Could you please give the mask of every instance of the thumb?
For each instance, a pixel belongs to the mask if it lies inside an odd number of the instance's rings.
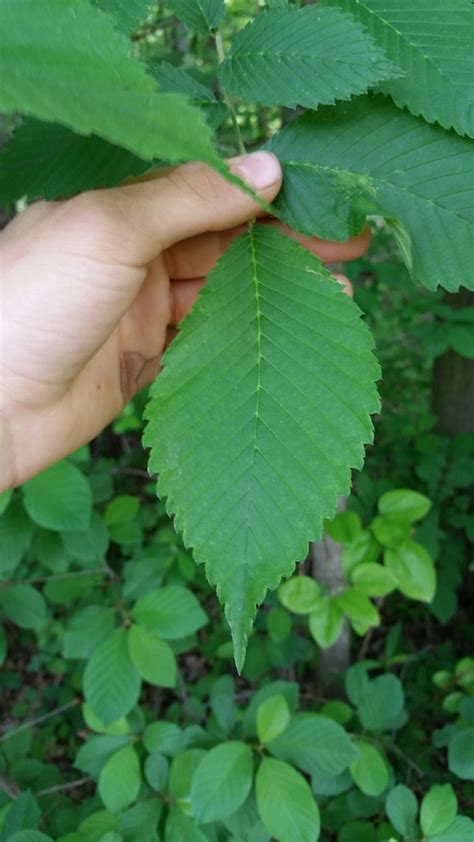
[[[262,213],[257,203],[246,193],[207,165],[196,161],[160,172],[155,178],[105,191],[100,191],[103,210],[108,211],[109,225],[113,218],[117,220],[117,234],[127,218],[128,236],[121,239],[121,258],[126,261],[134,261],[144,264],[150,262],[161,251],[180,241],[205,232],[224,230],[242,224]],[[275,154],[265,151],[255,153],[231,159],[227,162],[231,171],[268,202],[272,201],[280,189],[282,181],[282,171]]]

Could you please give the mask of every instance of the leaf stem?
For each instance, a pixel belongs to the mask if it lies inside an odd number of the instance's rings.
[[[241,155],[245,155],[246,151],[237,117],[236,109],[231,98],[223,86],[220,85],[224,101],[228,108],[233,126],[234,134],[238,150]],[[217,28],[214,33],[215,44],[219,62],[221,64],[225,61],[225,50],[221,31]]]

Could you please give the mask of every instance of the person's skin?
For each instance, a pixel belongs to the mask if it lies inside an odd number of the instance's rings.
[[[203,164],[191,163],[160,173],[154,179],[106,190],[91,191],[64,202],[38,202],[14,219],[0,235],[1,326],[0,459],[0,491],[21,483],[95,437],[117,415],[128,400],[158,374],[161,355],[175,327],[191,307],[207,275],[232,238],[245,229],[245,223],[261,213],[250,197]],[[270,203],[281,187],[281,170],[276,157],[265,151],[231,161],[231,168]],[[295,235],[304,245],[328,263],[356,258],[366,250],[370,236],[368,230],[343,245]]]

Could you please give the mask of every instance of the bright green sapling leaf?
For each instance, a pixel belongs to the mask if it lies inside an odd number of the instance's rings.
[[[403,0],[391,3],[386,0],[322,0],[323,6],[335,6],[352,13],[369,31],[377,43],[395,63],[407,73],[404,78],[392,79],[382,84],[382,91],[390,94],[399,107],[407,106],[414,115],[422,115],[429,122],[437,121],[447,129],[453,128],[459,133],[474,136],[474,52],[472,48],[474,40],[474,8],[468,0]]]
[[[384,554],[384,563],[387,568],[397,580],[397,586],[404,595],[410,598],[420,600],[428,603],[432,601],[436,590],[436,573],[433,562],[429,554],[420,544],[409,539],[395,549],[387,549]]]
[[[459,137],[400,110],[382,96],[368,97],[307,113],[287,126],[267,144],[282,163],[285,177],[282,190],[275,201],[284,221],[304,232],[335,240],[343,240],[361,230],[368,214],[382,215],[390,222],[401,247],[404,260],[415,281],[433,290],[439,285],[454,292],[461,285],[474,290],[471,255],[466,247],[474,235],[470,204],[474,183],[474,147],[470,140]]]
[[[103,768],[100,774],[98,788],[99,794],[104,804],[111,813],[119,813],[135,801],[141,784],[141,775],[139,759],[134,747],[129,744],[112,755]]]
[[[337,9],[324,9],[317,5],[303,6],[289,5],[284,8],[273,9],[257,16],[234,38],[229,55],[218,71],[224,88],[249,100],[254,100],[265,105],[302,106],[314,108],[321,104],[331,104],[340,99],[349,99],[355,94],[363,93],[382,80],[402,75],[401,71],[391,62],[364,29],[353,18]]]
[[[67,126],[81,135],[95,134],[134,153],[145,160],[166,159],[169,163],[192,159],[202,159],[219,166],[217,156],[212,147],[210,128],[205,125],[199,110],[188,104],[186,98],[178,94],[157,92],[154,80],[147,75],[145,66],[131,54],[130,41],[117,30],[114,20],[84,0],[22,0],[20,7],[15,0],[4,0],[0,5],[0,31],[2,35],[2,49],[0,53],[0,109],[6,113],[18,113]]]
[[[429,838],[429,842],[471,842],[474,837],[474,822],[469,818],[462,816],[456,816],[456,817],[447,829],[441,833]]]
[[[282,842],[314,842],[319,838],[320,826],[319,811],[308,784],[302,775],[285,762],[266,757],[260,765],[256,778],[256,791],[258,810],[264,825],[270,834]]]
[[[209,35],[212,30],[216,28],[224,16],[225,12],[225,7],[224,0],[170,0],[170,5],[177,17],[181,20],[194,32],[205,35]]]
[[[457,800],[453,788],[450,784],[432,786],[422,801],[420,811],[420,818],[421,828],[425,836],[433,836],[441,833],[448,829],[455,817],[457,812]]]
[[[278,758],[293,764],[309,774],[323,778],[336,776],[345,770],[357,757],[357,753],[353,746],[349,736],[341,725],[329,718],[315,714],[299,714],[293,717],[283,733],[269,743],[268,750]]]
[[[115,722],[130,711],[137,701],[141,685],[140,676],[129,655],[126,629],[120,628],[112,632],[94,651],[86,666],[84,674],[84,691],[86,699],[97,716],[107,725]]]
[[[17,832],[10,836],[8,842],[53,842],[52,838],[36,830],[31,830],[21,830]]]
[[[257,732],[261,743],[266,744],[280,736],[285,730],[289,724],[291,715],[287,702],[283,695],[272,696],[261,704],[257,712]]]
[[[0,517],[4,513],[10,502],[13,493],[13,489],[8,489],[0,493]]]
[[[362,466],[363,446],[373,437],[370,415],[379,406],[375,385],[379,370],[372,353],[372,339],[359,317],[359,311],[314,256],[269,226],[257,226],[237,239],[216,266],[198,300],[164,359],[164,369],[155,383],[146,413],[149,420],[144,441],[151,448],[150,471],[159,473],[158,493],[166,497],[187,546],[193,546],[196,560],[205,563],[207,576],[224,604],[234,640],[236,663],[241,670],[248,636],[256,610],[266,592],[292,571],[295,561],[306,556],[308,540],[320,538],[323,519],[333,514],[338,496],[350,490],[350,468]]]
[[[281,585],[278,590],[278,596],[281,603],[289,610],[297,614],[307,614],[314,610],[320,595],[320,587],[314,578],[302,575],[300,576],[294,576],[286,582]]]
[[[135,605],[132,612],[134,619],[152,633],[167,640],[177,640],[192,634],[206,624],[208,618],[194,595],[187,589],[179,585],[171,585],[151,592],[140,598]]]
[[[128,644],[130,657],[142,678],[151,684],[166,687],[174,687],[176,683],[176,673],[177,669],[175,656],[169,644],[155,635],[144,627],[139,625],[132,625],[128,632]]]
[[[423,518],[428,513],[431,508],[431,501],[424,495],[418,492],[407,489],[392,489],[381,496],[378,502],[378,507],[380,514],[388,516],[394,520],[410,524]]]
[[[34,522],[45,528],[55,530],[67,530],[86,529],[90,523],[92,512],[92,493],[89,481],[79,469],[65,459],[34,477],[23,485],[23,499],[25,508]]]
[[[354,741],[354,747],[356,747],[359,753],[358,757],[351,765],[350,770],[353,780],[363,793],[370,796],[379,796],[386,788],[389,781],[389,773],[384,759],[377,748],[362,740]]]
[[[187,816],[178,809],[172,808],[169,813],[166,824],[165,837],[166,842],[208,842],[208,838],[196,825],[193,819]]]
[[[214,747],[202,758],[193,775],[191,791],[191,802],[194,815],[200,823],[207,823],[223,819],[233,814],[244,802],[248,796],[252,786],[253,776],[253,762],[251,750],[247,744],[237,741],[228,741]]]
[[[318,645],[323,649],[328,648],[338,640],[342,632],[344,624],[344,613],[338,605],[333,597],[325,595],[320,597],[312,612],[309,617],[309,627],[311,634]]]

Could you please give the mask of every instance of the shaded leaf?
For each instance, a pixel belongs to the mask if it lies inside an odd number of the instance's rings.
[[[139,673],[130,658],[128,650],[126,629],[121,628],[115,630],[96,648],[86,666],[83,679],[85,697],[97,716],[107,725],[117,721],[122,715],[127,714],[136,703],[139,695],[141,683]]]
[[[90,523],[92,512],[92,491],[88,480],[80,470],[68,461],[61,461],[45,471],[34,477],[22,486],[24,506],[33,521],[44,528],[56,530],[67,530],[86,529]]]
[[[170,5],[173,10],[179,19],[183,21],[192,31],[205,35],[210,33],[220,22],[224,16],[225,12],[224,0],[170,0]]]
[[[256,793],[258,809],[264,825],[270,834],[282,842],[315,842],[319,836],[320,824],[319,811],[308,784],[304,778],[288,764],[271,758],[265,758],[260,765],[256,778]]]
[[[200,823],[207,823],[220,820],[234,813],[245,801],[252,787],[253,771],[253,762],[251,750],[245,743],[234,741],[228,741],[214,747],[202,758],[193,775],[191,791],[191,801],[194,815]]]

